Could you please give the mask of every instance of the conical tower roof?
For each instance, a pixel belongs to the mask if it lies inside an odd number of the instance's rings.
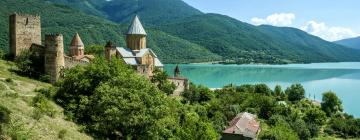
[[[127,35],[147,35],[147,34],[144,29],[137,15],[136,15],[133,20],[131,24],[128,29]]]
[[[84,46],[84,45],[78,33],[76,33],[73,38],[70,45],[73,46]]]

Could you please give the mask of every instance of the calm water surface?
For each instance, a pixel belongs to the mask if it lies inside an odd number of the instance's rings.
[[[264,83],[273,88],[277,85],[281,85],[284,89],[294,83],[301,83],[306,90],[306,97],[310,96],[321,102],[322,93],[328,91],[336,92],[341,99],[346,112],[360,118],[360,62],[345,62],[343,63],[325,63],[303,64],[277,65],[229,65],[207,64],[188,64],[180,65],[181,75],[188,77],[193,83],[205,85],[210,88],[220,88],[231,83],[235,85]],[[165,70],[172,76],[175,65],[170,64],[165,66]]]

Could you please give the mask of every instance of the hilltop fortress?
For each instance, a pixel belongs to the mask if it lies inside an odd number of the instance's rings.
[[[45,37],[44,44],[42,44],[41,37],[42,37],[41,30],[41,20],[39,16],[19,14],[15,13],[9,17],[9,40],[10,54],[16,58],[18,56],[25,50],[31,50],[37,55],[44,59],[44,63],[45,73],[50,76],[50,83],[55,84],[63,75],[63,71],[64,69],[73,67],[77,65],[85,65],[91,62],[91,60],[95,58],[93,55],[84,55],[85,46],[77,32],[75,34],[70,44],[70,52],[68,56],[64,52],[64,48],[63,35],[59,34],[46,34]],[[126,41],[127,47],[116,47],[110,40],[105,47],[105,57],[109,60],[115,56],[115,58],[123,60],[124,63],[130,65],[140,74],[146,77],[151,78],[153,75],[153,71],[157,68],[163,70],[164,65],[161,62],[155,53],[149,48],[147,48],[146,41],[147,34],[142,25],[137,15],[135,16],[126,34]],[[174,72],[174,77],[168,78],[168,80],[177,86],[174,94],[177,95],[187,89],[189,84],[188,79],[180,77],[180,68],[177,66]]]

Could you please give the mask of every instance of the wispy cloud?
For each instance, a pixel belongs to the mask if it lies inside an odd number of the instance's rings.
[[[270,15],[265,18],[261,18],[255,17],[251,19],[252,24],[257,25],[262,25],[264,24],[276,26],[285,26],[298,28],[309,33],[310,34],[314,35],[326,40],[331,41],[335,41],[347,38],[355,37],[360,35],[351,29],[349,28],[337,26],[331,26],[325,25],[327,24],[323,22],[319,22],[312,20],[305,23],[301,26],[297,25],[299,26],[292,25],[296,18],[296,15],[293,13],[275,13]]]
[[[308,21],[304,26],[300,27],[300,29],[307,32],[311,34],[322,38],[329,41],[335,41],[347,38],[355,37],[359,35],[349,28],[332,26],[327,26],[324,22]]]
[[[296,17],[294,13],[275,13],[271,15],[270,15],[265,18],[261,18],[255,17],[251,19],[251,22],[256,25],[269,24],[269,25],[280,26],[288,26],[292,25],[293,19],[294,21]]]

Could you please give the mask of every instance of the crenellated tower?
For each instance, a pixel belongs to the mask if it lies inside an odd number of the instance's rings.
[[[41,25],[40,16],[29,15],[23,14],[19,14],[15,13],[15,14],[9,16],[9,41],[10,45],[9,46],[10,54],[15,57],[19,55],[20,55],[23,50],[28,50],[33,44],[40,45],[41,45]]]
[[[50,77],[50,83],[54,84],[55,83],[59,80],[63,72],[64,67],[65,69],[64,50],[63,39],[63,35],[59,34],[47,34],[49,35],[45,35],[45,71]]]
[[[76,33],[73,38],[70,45],[70,56],[72,57],[79,58],[84,56],[84,44],[81,39],[78,33]]]
[[[132,50],[140,50],[146,48],[146,38],[147,34],[144,29],[137,15],[136,15],[132,21],[132,22],[128,29],[126,36],[127,47],[131,49]]]

